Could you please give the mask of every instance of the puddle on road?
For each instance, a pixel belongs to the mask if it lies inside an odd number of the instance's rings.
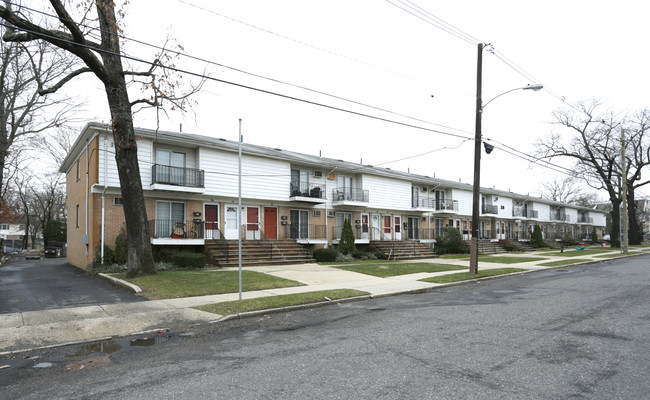
[[[76,351],[70,354],[66,355],[66,357],[76,357],[88,355],[98,353],[111,354],[118,351],[121,347],[121,346],[111,341],[102,342],[83,345],[77,348]]]
[[[153,345],[167,341],[171,337],[168,335],[164,335],[166,336],[158,336],[132,339],[130,343],[131,346],[153,346]]]

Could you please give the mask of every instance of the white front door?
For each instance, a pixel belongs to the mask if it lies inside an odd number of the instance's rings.
[[[381,236],[381,232],[380,215],[378,214],[373,214],[372,217],[372,240],[380,240]]]
[[[239,229],[237,221],[237,206],[227,206],[226,209],[225,236],[226,239],[231,240],[238,239]]]
[[[361,216],[361,229],[360,238],[365,240],[369,239],[369,234],[370,236],[369,229],[369,215],[366,213],[362,213]]]
[[[402,240],[402,231],[401,220],[401,216],[395,216],[393,217],[394,223],[394,239],[397,240]]]

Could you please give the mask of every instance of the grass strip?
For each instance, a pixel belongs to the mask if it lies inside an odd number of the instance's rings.
[[[238,271],[163,271],[153,275],[147,275],[126,279],[126,274],[112,274],[117,278],[125,280],[138,286],[143,290],[143,295],[149,299],[163,299],[187,297],[238,292],[239,285]],[[298,286],[303,286],[302,283],[252,271],[242,271],[242,291],[249,291]]]
[[[595,255],[610,252],[613,250],[610,248],[592,248],[594,249],[576,250],[575,249],[567,250],[566,248],[564,252],[557,251],[541,253],[540,255],[545,256],[568,257],[576,257],[588,255]]]
[[[630,252],[626,253],[628,254],[620,253],[610,254],[595,256],[595,258],[614,258],[632,255],[644,254],[644,252],[637,251],[634,251]]]
[[[246,299],[239,301],[232,301],[194,307],[199,310],[222,315],[230,315],[244,312],[261,310],[305,304],[327,301],[326,297],[331,300],[368,295],[368,292],[349,289],[339,289],[337,290],[328,290],[284,295],[272,296],[250,299]]]
[[[428,278],[421,279],[419,280],[425,282],[438,283],[448,283],[466,280],[470,280],[483,277],[493,276],[525,271],[527,269],[515,268],[498,268],[500,269],[481,270],[476,274],[470,274],[469,272],[459,273],[444,275]]]
[[[558,260],[550,262],[539,264],[537,265],[544,266],[561,266],[573,264],[583,262],[587,262],[592,260],[587,259],[571,258],[573,259]]]
[[[427,263],[378,263],[376,264],[339,265],[335,267],[337,268],[349,271],[380,277],[387,277],[410,274],[425,272],[438,272],[454,270],[459,270],[467,268],[466,266],[461,266],[445,264]]]
[[[549,258],[537,257],[523,257],[501,256],[495,256],[479,256],[479,261],[487,262],[492,263],[507,264],[511,264],[527,262],[547,260]]]

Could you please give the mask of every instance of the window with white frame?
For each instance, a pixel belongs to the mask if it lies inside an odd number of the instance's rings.
[[[9,224],[0,224],[0,230],[9,230]]]
[[[185,173],[186,155],[185,153],[162,149],[156,149],[156,182],[183,185],[185,180]]]
[[[156,201],[156,223],[155,225],[156,237],[169,237],[172,235],[184,235],[185,231],[185,203],[181,202],[163,201]]]

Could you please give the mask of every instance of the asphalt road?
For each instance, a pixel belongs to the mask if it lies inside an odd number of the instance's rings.
[[[39,260],[26,260],[22,258],[16,258],[0,269],[0,314],[82,306],[102,304],[111,304],[123,302],[144,301],[141,297],[109,283],[95,276],[89,276],[79,269],[67,264],[63,258],[46,258]]]
[[[148,347],[130,346],[133,337],[92,345],[46,350],[0,358],[0,365],[10,366],[0,370],[0,392],[4,398],[60,398],[149,399],[154,398],[297,399],[644,399],[650,390],[650,289],[650,255],[586,266],[545,271],[457,286],[422,294],[397,296],[195,327],[185,327],[186,336],[174,330],[168,334],[148,335],[158,343]]]

